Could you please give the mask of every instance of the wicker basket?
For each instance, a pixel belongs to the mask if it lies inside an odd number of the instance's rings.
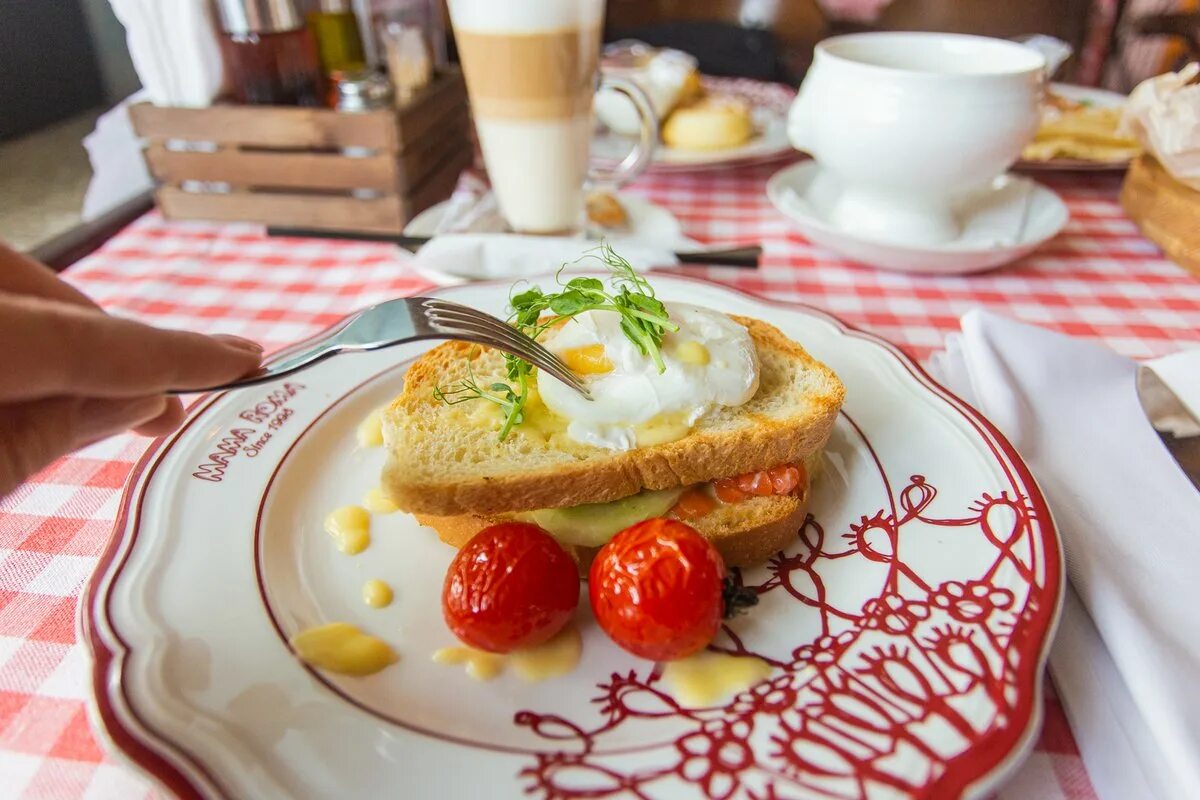
[[[1123,185],[1121,201],[1126,211],[1138,225],[1144,235],[1160,246],[1170,259],[1192,273],[1200,276],[1200,192],[1177,181],[1150,155],[1142,155],[1133,162]]]

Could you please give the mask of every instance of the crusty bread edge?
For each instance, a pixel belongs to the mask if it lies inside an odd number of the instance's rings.
[[[565,507],[620,499],[641,491],[674,488],[802,461],[825,448],[844,398],[844,388],[835,373],[775,327],[759,320],[733,315],[734,320],[747,328],[757,345],[781,351],[803,362],[807,369],[822,373],[832,388],[828,394],[810,397],[812,411],[800,418],[784,420],[758,416],[758,424],[740,434],[736,446],[729,445],[729,434],[698,432],[677,441],[628,451],[600,461],[584,461],[557,467],[552,480],[542,473],[483,476],[477,480],[448,483],[420,483],[406,479],[403,461],[390,451],[382,473],[382,488],[402,510],[436,517],[469,514],[491,515],[518,510]],[[386,412],[385,426],[395,414],[403,414],[408,387]]]

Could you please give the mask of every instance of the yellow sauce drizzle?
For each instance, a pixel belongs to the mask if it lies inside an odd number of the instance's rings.
[[[517,650],[508,654],[490,653],[466,646],[455,646],[439,649],[431,656],[434,662],[447,665],[464,665],[468,676],[479,681],[489,681],[501,674],[510,663],[516,675],[528,682],[538,682],[568,674],[578,665],[582,650],[582,638],[577,628],[571,623],[548,641],[538,646]]]
[[[703,366],[710,363],[710,352],[702,343],[692,340],[685,340],[678,343],[674,350],[675,357],[681,362],[685,364]]]
[[[771,674],[773,668],[760,658],[749,656],[738,656],[708,651],[701,652],[684,659],[667,663],[662,672],[663,682],[675,699],[688,708],[699,708],[710,707],[754,685]]]
[[[361,421],[357,428],[357,440],[361,447],[368,448],[380,447],[383,443],[383,409],[379,408],[373,411]]]
[[[362,591],[363,600],[365,604],[373,608],[382,608],[387,606],[392,602],[394,595],[393,591],[389,585],[382,580],[374,579],[370,579],[363,584]]]
[[[528,682],[538,682],[570,673],[578,665],[582,650],[582,638],[577,628],[573,625],[568,625],[550,640],[538,646],[515,651],[509,655],[510,662],[517,675]]]
[[[376,487],[369,490],[364,497],[363,504],[371,513],[383,515],[396,512],[398,508],[384,492],[381,487]]]
[[[290,643],[300,659],[318,668],[345,675],[362,676],[373,674],[398,661],[398,655],[387,643],[347,623],[336,622],[307,629],[296,634],[290,639]]]
[[[639,447],[645,447],[675,441],[686,436],[691,429],[686,412],[678,412],[669,414],[662,414],[633,427],[636,442]]]
[[[506,657],[502,654],[491,653],[464,646],[452,646],[437,650],[432,656],[432,660],[437,663],[447,665],[458,665],[465,664],[465,670],[468,676],[479,681],[488,681],[498,676],[504,669]]]
[[[536,387],[531,386],[523,414],[523,422],[514,430],[523,436],[531,437],[540,442],[547,442],[557,446],[571,447],[573,442],[566,434],[568,424],[567,420],[553,413],[541,399]],[[499,419],[499,407],[489,403],[495,410]]]
[[[359,506],[347,505],[332,512],[325,518],[324,529],[333,538],[338,550],[347,555],[356,555],[366,549],[370,543],[370,516],[366,509]]]

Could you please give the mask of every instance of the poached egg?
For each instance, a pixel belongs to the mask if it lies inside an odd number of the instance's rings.
[[[586,382],[593,398],[591,402],[543,371],[537,374],[538,392],[547,409],[567,421],[567,437],[578,442],[619,452],[683,438],[706,413],[719,406],[739,406],[752,399],[758,388],[760,371],[756,348],[747,330],[720,312],[685,304],[667,304],[667,313],[679,331],[665,334],[660,351],[667,368],[660,374],[652,358],[642,353],[622,331],[619,312],[588,310],[545,334],[542,342]]]

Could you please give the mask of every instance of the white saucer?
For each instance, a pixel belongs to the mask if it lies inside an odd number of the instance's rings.
[[[805,161],[785,168],[771,177],[767,185],[767,194],[774,206],[792,221],[810,241],[859,262],[890,270],[925,273],[966,274],[991,269],[1023,257],[1059,233],[1070,219],[1066,206],[1055,193],[1028,178],[1012,174],[1001,176],[986,190],[967,199],[959,209],[963,230],[959,239],[948,243],[920,246],[890,243],[861,236],[831,223],[827,213],[840,189],[834,177],[820,170],[815,161]]]
[[[628,219],[628,228],[607,233],[599,229],[589,229],[587,238],[598,238],[602,235],[610,241],[635,241],[642,244],[680,251],[694,250],[703,247],[699,242],[683,234],[682,227],[677,218],[666,208],[637,195],[618,193],[616,197],[626,212]],[[404,236],[430,238],[436,235],[438,225],[444,215],[448,201],[443,201],[422,212],[412,219],[404,229]],[[507,231],[503,226],[486,224],[478,229],[471,229],[472,233],[502,233]]]

